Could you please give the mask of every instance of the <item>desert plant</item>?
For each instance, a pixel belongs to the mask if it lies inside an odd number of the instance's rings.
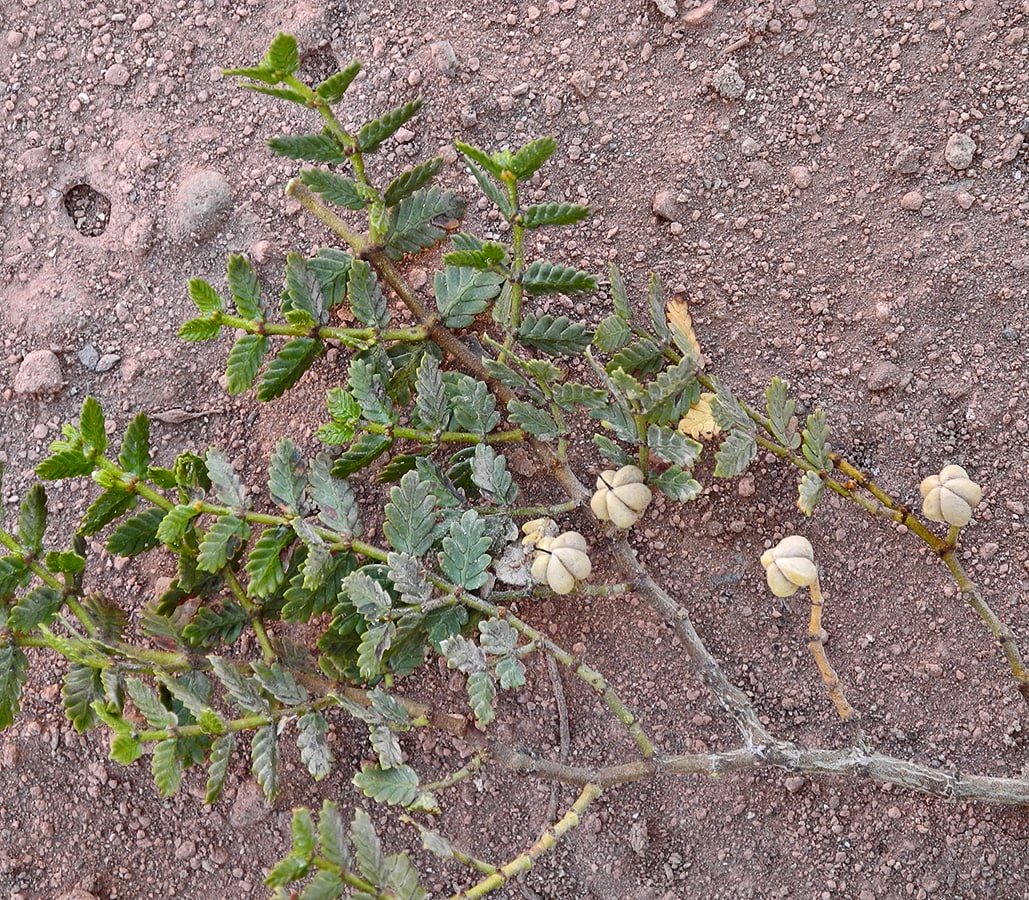
[[[267,296],[248,260],[235,254],[227,260],[227,295],[200,278],[188,283],[198,313],[179,332],[188,342],[235,334],[226,365],[229,392],[281,397],[333,345],[348,351],[347,381],[327,391],[322,452],[306,460],[290,438],[282,438],[268,463],[267,499],[253,496],[222,451],[183,452],[163,466],[152,459],[147,416],[133,418],[113,453],[103,410],[91,397],[37,469],[40,479],[91,478],[102,488],[66,549],[49,549],[45,487],[31,487],[15,524],[0,536],[0,727],[9,725],[18,711],[31,647],[48,648],[69,660],[61,696],[76,729],[106,728],[114,760],[133,764],[151,744],[150,763],[158,790],[173,794],[189,766],[207,766],[207,803],[216,802],[238,744],[248,739],[253,774],[270,800],[277,794],[280,746],[290,733],[312,778],[324,778],[333,764],[326,716],[344,714],[366,732],[374,760],[353,774],[354,785],[416,829],[426,850],[465,864],[478,879],[454,896],[481,897],[526,869],[578,823],[584,810],[613,785],[659,776],[714,775],[759,768],[872,779],[933,796],[1029,805],[1029,780],[957,773],[879,754],[871,749],[821,645],[822,594],[811,544],[792,535],[761,558],[774,594],[811,591],[810,648],[840,717],[854,726],[851,746],[817,749],[777,738],[710,652],[684,607],[639,562],[631,540],[654,492],[686,504],[702,493],[693,469],[706,446],[714,449],[714,477],[743,474],[762,447],[798,472],[798,507],[810,517],[826,489],[905,530],[943,561],[965,598],[998,640],[1021,695],[1029,701],[1029,680],[1015,638],[962,568],[955,549],[980,492],[963,471],[951,466],[923,485],[926,518],[950,524],[945,538],[830,446],[826,415],[816,410],[799,422],[786,382],[773,378],[759,411],[708,372],[685,302],[666,300],[656,277],[647,286],[647,321],[636,315],[617,268],[607,273],[612,312],[596,327],[535,309],[535,297],[596,292],[599,280],[575,267],[533,256],[530,237],[540,229],[575,225],[590,211],[575,203],[523,203],[521,190],[556,150],[549,137],[494,152],[457,144],[473,179],[509,226],[505,243],[456,230],[465,206],[455,191],[433,185],[443,161],[430,158],[381,184],[371,177],[370,157],[420,109],[414,101],[349,131],[333,111],[361,69],[357,62],[314,87],[299,80],[296,40],[280,33],[258,66],[227,71],[252,90],[307,107],[322,117],[322,131],[271,139],[273,152],[308,163],[285,190],[329,229],[339,246],[287,257],[282,294]],[[509,605],[522,597],[577,593],[638,594],[673,628],[690,662],[741,735],[739,747],[670,756],[650,737],[645,710],[635,710],[598,671],[512,613]],[[498,693],[524,685],[526,655],[544,653],[594,690],[634,743],[638,758],[592,770],[544,759],[506,745],[490,734]],[[266,877],[279,896],[304,878],[303,897],[423,897],[415,866],[405,853],[385,855],[368,814],[356,809],[348,833],[337,805],[327,801],[319,814],[295,811],[291,851]],[[527,850],[496,866],[458,848],[431,827],[443,793],[487,763],[580,789],[576,801]],[[86,538],[106,530],[106,550],[124,558],[152,552],[174,555],[178,571],[168,591],[144,609],[138,633],[119,604],[85,590]],[[470,765],[428,785],[405,759],[400,738],[417,727],[458,733],[478,750]],[[469,714],[428,707],[405,696],[403,679],[436,655],[466,676]],[[568,499],[523,498],[503,449],[530,444]],[[595,494],[581,483],[587,465],[568,460],[569,437],[589,424],[599,454],[618,469],[600,473]],[[433,309],[407,283],[398,262],[446,243],[448,247],[432,279]],[[388,486],[388,503],[361,510],[350,482],[359,476]],[[591,580],[590,548],[602,548],[622,571],[616,582]],[[569,378],[567,360],[585,358],[593,375],[588,384]],[[586,536],[564,528],[591,508],[596,517]],[[251,658],[240,649],[243,631],[252,633],[261,655]],[[333,324],[343,308],[360,324]],[[400,301],[404,322],[395,324],[391,301]],[[364,540],[373,521],[383,541]]]

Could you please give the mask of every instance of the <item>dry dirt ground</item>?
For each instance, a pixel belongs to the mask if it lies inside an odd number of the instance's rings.
[[[1029,135],[1029,3],[1024,0],[810,0],[749,6],[724,0],[665,19],[650,2],[337,2],[0,0],[0,381],[4,508],[9,513],[47,447],[88,391],[101,399],[120,430],[136,409],[165,415],[154,428],[161,461],[178,448],[222,444],[257,480],[275,437],[288,431],[310,450],[325,388],[341,377],[339,360],[324,362],[280,403],[229,400],[219,384],[226,344],[183,346],[174,333],[189,311],[183,283],[191,273],[217,280],[229,251],[249,252],[270,285],[278,281],[286,249],[321,246],[328,236],[283,198],[282,187],[296,166],[269,155],[264,139],[306,126],[303,114],[233,88],[217,67],[254,61],[280,27],[300,35],[307,75],[323,76],[356,56],[367,65],[351,96],[353,121],[416,94],[429,101],[410,138],[377,163],[390,170],[443,148],[446,180],[475,197],[450,145],[456,137],[493,148],[552,132],[562,147],[537,187],[540,198],[588,200],[597,213],[583,231],[555,240],[546,252],[601,272],[615,258],[640,297],[649,270],[688,295],[713,370],[753,400],[773,373],[789,379],[807,410],[817,402],[828,411],[835,442],[911,504],[921,477],[951,460],[967,466],[987,492],[962,554],[997,610],[1029,644]],[[765,545],[798,528],[813,539],[823,568],[831,653],[878,749],[970,772],[1026,772],[1027,722],[994,644],[936,565],[909,539],[830,501],[808,523],[794,508],[794,476],[765,459],[742,481],[716,484],[703,465],[704,496],[689,507],[658,506],[638,544],[658,575],[689,607],[700,633],[780,734],[827,746],[844,742],[801,640],[806,610],[770,602],[756,558]],[[773,774],[708,783],[672,780],[610,791],[562,846],[503,896],[560,898],[819,897],[1024,897],[1029,891],[1029,812],[940,803],[878,787]],[[144,764],[126,770],[109,761],[100,735],[77,736],[58,712],[60,665],[35,654],[24,713],[0,739],[0,892],[10,898],[50,898],[75,889],[103,898],[263,896],[262,871],[286,846],[290,806],[334,795],[347,807],[359,801],[347,773],[368,751],[341,718],[333,737],[338,771],[318,787],[293,763],[275,809],[263,808],[239,759],[226,798],[213,810],[201,806],[201,776],[191,773],[176,800],[160,801]],[[735,740],[663,624],[632,598],[523,603],[521,613],[604,670],[670,750],[728,746]],[[498,860],[529,843],[542,827],[550,790],[491,769],[451,793],[442,828],[479,855]],[[557,753],[557,717],[547,668],[536,660],[527,688],[502,702],[499,733],[545,754]],[[573,763],[628,759],[629,749],[593,700],[567,681]],[[95,580],[135,610],[152,594],[161,566],[119,568],[104,556]],[[424,737],[406,747],[427,774],[451,769],[464,748],[449,737]],[[429,671],[413,688],[463,708],[447,676]],[[66,530],[86,506],[85,492],[54,490]],[[426,884],[442,893],[458,873],[429,859]],[[472,226],[492,230],[496,222],[472,201]],[[579,473],[585,480],[597,462],[584,439]],[[605,313],[599,298],[578,307],[593,322]],[[411,834],[385,829],[391,847],[412,845]]]

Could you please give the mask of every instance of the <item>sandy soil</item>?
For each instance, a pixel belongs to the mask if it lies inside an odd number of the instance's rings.
[[[217,67],[253,61],[280,27],[300,35],[307,74],[322,77],[356,56],[367,72],[352,91],[352,120],[418,93],[429,101],[409,142],[395,145],[378,164],[393,169],[464,139],[492,148],[548,133],[560,137],[560,154],[538,185],[539,198],[588,200],[598,212],[583,230],[546,249],[600,272],[615,258],[640,297],[649,270],[689,297],[711,366],[742,394],[755,397],[773,373],[789,379],[807,410],[817,402],[829,412],[835,442],[912,504],[920,477],[951,460],[967,466],[987,492],[963,554],[997,611],[1029,641],[1029,379],[1029,1],[718,3],[667,20],[649,3],[440,4],[157,0],[120,6],[71,0],[3,0],[0,34],[0,392],[0,457],[8,466],[2,501],[8,513],[49,444],[88,392],[99,397],[120,429],[139,408],[165,417],[154,429],[162,460],[183,446],[223,445],[257,479],[271,444],[286,430],[311,449],[324,390],[342,376],[337,358],[321,364],[286,399],[268,406],[227,398],[220,385],[226,344],[184,348],[174,332],[187,315],[186,276],[219,278],[228,251],[249,252],[270,285],[278,281],[286,249],[321,246],[328,237],[281,194],[294,165],[269,155],[265,138],[302,127],[303,115],[233,88]],[[806,610],[769,601],[756,558],[767,543],[801,527],[820,550],[832,655],[876,747],[895,755],[1001,775],[1026,771],[1025,712],[983,627],[916,544],[830,500],[806,523],[794,506],[794,476],[765,459],[741,482],[716,483],[702,466],[705,495],[689,507],[656,509],[640,541],[645,559],[690,608],[699,631],[780,734],[827,746],[843,741],[801,640]],[[1029,814],[913,798],[884,788],[775,775],[708,783],[665,781],[611,791],[567,842],[505,896],[565,898],[810,897],[1025,897]],[[287,843],[289,808],[331,794],[347,806],[359,801],[346,773],[367,751],[341,718],[334,738],[338,772],[317,788],[293,760],[277,807],[265,810],[238,759],[225,801],[206,810],[196,772],[174,801],[160,801],[144,766],[126,770],[109,761],[100,735],[77,736],[59,712],[60,667],[37,655],[22,719],[0,738],[0,890],[8,897],[232,897],[262,896],[262,871]],[[735,738],[680,655],[671,632],[637,601],[623,597],[523,604],[520,613],[593,661],[639,707],[668,750],[728,746]],[[454,792],[442,827],[470,850],[497,861],[528,843],[542,826],[550,790],[492,769]],[[526,689],[502,702],[499,733],[546,753],[557,753],[557,718],[547,669],[537,660]],[[573,763],[616,761],[630,752],[592,698],[567,681]],[[139,608],[164,572],[104,560],[95,582]],[[405,744],[423,772],[445,772],[467,747],[430,735]],[[69,528],[89,499],[84,491],[56,490],[61,519]],[[455,870],[427,860],[426,884],[440,892],[454,885]],[[411,690],[447,694],[449,675],[428,671]],[[451,161],[443,176],[474,199],[468,177]],[[471,224],[488,232],[497,224],[472,200]],[[605,305],[589,300],[574,309],[597,321]],[[391,846],[411,846],[411,834],[386,831]],[[583,477],[594,460],[583,442]]]

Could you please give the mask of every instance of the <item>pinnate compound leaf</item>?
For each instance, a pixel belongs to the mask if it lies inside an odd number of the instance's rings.
[[[527,144],[517,151],[510,161],[509,170],[520,180],[527,180],[554,154],[558,145],[553,137],[543,137]]]
[[[88,536],[95,534],[116,518],[135,507],[138,502],[138,497],[134,494],[119,488],[110,488],[99,496],[88,508],[79,526],[78,531],[79,535]]]
[[[129,732],[119,732],[111,731],[111,740],[110,759],[126,766],[131,765],[139,759],[143,752],[142,743]]]
[[[757,454],[757,445],[753,435],[746,430],[731,430],[728,435],[723,441],[715,455],[715,463],[714,476],[719,477],[730,478],[740,474],[745,471]]]
[[[202,278],[192,278],[188,284],[188,294],[200,312],[206,315],[225,311],[225,303],[211,284]]]
[[[382,661],[385,652],[391,647],[396,631],[395,626],[390,621],[369,627],[362,635],[358,647],[357,659],[359,671],[365,679],[370,680],[377,678],[383,672]]]
[[[451,523],[449,534],[442,541],[442,551],[439,555],[440,565],[444,573],[450,581],[469,590],[475,590],[483,586],[488,580],[487,568],[492,560],[487,552],[492,542],[490,537],[486,536],[485,523],[475,510],[467,510],[462,516]]]
[[[255,321],[264,320],[264,313],[261,303],[261,291],[258,278],[250,262],[240,254],[230,254],[227,260],[227,278],[234,305],[240,316]]]
[[[452,190],[442,190],[436,186],[419,190],[400,201],[392,211],[392,221],[387,241],[386,252],[391,258],[396,259],[428,249],[444,239],[448,229],[465,214],[465,204],[462,198]]]
[[[489,304],[499,293],[502,276],[496,273],[457,266],[448,266],[434,275],[434,289],[437,307],[445,325],[451,328],[465,328],[472,324],[475,317],[487,309]]]
[[[383,532],[395,550],[419,557],[423,556],[431,546],[436,536],[436,521],[435,500],[428,484],[421,479],[416,471],[411,471],[404,475],[399,484],[390,490],[390,502],[386,505]]]
[[[480,645],[483,651],[491,655],[500,656],[510,654],[515,650],[518,640],[518,634],[509,623],[499,618],[481,620],[478,625],[480,636]]]
[[[285,135],[273,138],[268,141],[269,148],[277,155],[298,160],[336,164],[340,164],[346,162],[346,154],[334,137],[326,129],[319,134]]]
[[[676,397],[693,384],[696,370],[695,361],[690,357],[684,357],[680,362],[661,371],[653,381],[647,386],[643,399],[644,408],[649,411],[653,411],[663,403]]]
[[[485,383],[465,375],[459,380],[457,390],[451,402],[455,427],[462,430],[484,435],[492,431],[500,423],[500,415],[496,409],[496,398]]]
[[[259,693],[256,682],[252,678],[244,677],[232,663],[218,656],[212,655],[208,657],[215,675],[226,691],[230,699],[243,709],[250,712],[261,713],[268,711],[268,703]]]
[[[333,864],[342,868],[348,867],[350,862],[350,852],[343,824],[337,804],[327,798],[323,802],[318,824],[320,850],[323,856]]]
[[[81,450],[73,449],[59,450],[36,465],[35,474],[43,480],[55,480],[79,477],[91,474],[95,467],[95,462],[86,456]]]
[[[407,853],[402,852],[389,856],[390,874],[387,884],[397,896],[398,900],[426,900],[427,893],[419,884],[418,873],[411,863]],[[424,794],[416,807],[435,809],[435,801],[430,794]]]
[[[494,680],[488,671],[470,673],[467,682],[467,688],[470,706],[479,724],[485,726],[494,721],[495,717],[494,703],[496,694]]]
[[[766,392],[766,410],[769,417],[772,433],[781,444],[790,449],[794,449],[800,442],[799,436],[792,430],[790,424],[797,402],[788,396],[789,384],[777,376],[771,379]]]
[[[362,876],[373,884],[382,885],[386,883],[389,873],[380,841],[370,817],[363,809],[355,808],[353,820],[350,831],[350,838],[354,848],[358,869]]]
[[[442,653],[446,659],[449,667],[454,668],[468,675],[478,672],[486,672],[486,655],[480,646],[459,634],[455,634],[442,641],[440,645]]]
[[[300,718],[297,723],[298,730],[297,745],[300,752],[301,760],[313,778],[318,782],[330,773],[333,759],[327,740],[328,724],[320,712],[309,712]]]
[[[308,476],[309,490],[311,499],[318,508],[318,517],[327,527],[340,534],[351,536],[361,533],[362,529],[358,505],[354,493],[346,479],[334,477],[331,472],[332,462],[325,454],[320,454],[313,460]]]
[[[807,417],[803,433],[802,453],[809,462],[821,471],[830,472],[835,467],[831,457],[832,448],[828,441],[829,434],[826,415],[823,410],[816,410]]]
[[[275,725],[267,725],[256,730],[253,736],[251,744],[251,769],[254,777],[269,801],[274,799],[278,791],[278,771],[279,753],[278,738]]]
[[[618,445],[604,435],[594,434],[594,441],[598,448],[602,456],[618,466],[623,466],[628,464],[634,460]]]
[[[538,295],[550,293],[561,293],[570,294],[595,291],[597,287],[596,279],[587,273],[564,265],[543,260],[536,260],[528,266],[522,276],[522,283],[525,291],[531,295]]]
[[[257,681],[265,691],[281,703],[289,707],[300,705],[308,701],[308,691],[298,683],[291,673],[277,664],[269,664],[259,660],[250,663]]]
[[[439,363],[433,355],[426,353],[423,357],[417,371],[415,405],[419,421],[424,428],[433,432],[445,430],[450,420],[450,412],[447,404],[444,384]]]
[[[304,472],[305,466],[299,450],[290,437],[284,437],[277,443],[269,464],[269,479],[268,486],[271,499],[280,507],[294,515],[302,510],[306,482]]]
[[[627,321],[614,313],[602,320],[593,336],[593,343],[601,351],[607,353],[614,353],[624,348],[631,338],[631,328]]]
[[[273,38],[265,55],[261,62],[260,67],[273,72],[279,76],[279,81],[292,74],[298,70],[300,61],[296,38],[292,35],[280,32]]]
[[[392,605],[391,598],[379,582],[374,579],[364,571],[358,570],[347,576],[343,583],[343,588],[357,612],[367,620],[373,622],[381,620],[390,610]]]
[[[384,385],[382,375],[376,371],[375,365],[366,359],[356,358],[351,362],[348,378],[348,386],[352,395],[358,403],[365,419],[370,422],[385,425],[392,424],[395,414],[391,400]]]
[[[386,189],[383,195],[383,199],[387,206],[394,206],[403,199],[430,182],[443,169],[443,161],[442,157],[437,156],[423,162],[403,172],[392,181]]]
[[[385,725],[379,725],[371,728],[370,735],[370,741],[378,759],[380,768],[388,769],[402,764],[402,752],[397,735]]]
[[[650,484],[670,499],[679,502],[688,502],[696,499],[702,491],[702,485],[694,479],[691,473],[677,466],[671,466],[663,472],[655,476],[650,480]]]
[[[395,588],[401,595],[401,602],[406,605],[420,606],[432,596],[432,588],[425,578],[420,560],[409,554],[390,551],[388,555],[389,576]]]
[[[476,444],[472,465],[472,480],[479,489],[495,502],[502,505],[512,503],[517,493],[511,474],[508,472],[506,455],[497,453],[489,444]]]
[[[819,474],[807,470],[799,481],[797,507],[807,516],[811,516],[816,505],[824,494],[825,484]]]
[[[40,625],[49,625],[65,602],[61,592],[47,585],[39,585],[21,597],[10,611],[7,625],[16,632],[26,634]]]
[[[243,520],[231,515],[219,516],[202,538],[200,542],[197,558],[197,568],[205,572],[216,573],[224,567],[230,558],[234,557],[241,544],[249,538],[250,530],[248,524]]]
[[[665,344],[671,337],[666,315],[662,285],[658,275],[654,272],[650,278],[648,288],[648,303],[651,320],[656,334]]]
[[[178,719],[175,713],[165,707],[160,701],[152,689],[136,677],[130,677],[125,680],[125,686],[128,693],[137,709],[153,729],[165,729],[173,727],[178,724]]]
[[[344,68],[317,85],[316,92],[320,98],[331,104],[339,102],[342,98],[362,68],[360,61],[353,61]]]
[[[337,873],[328,869],[324,869],[317,872],[304,888],[299,900],[336,900],[342,896],[345,884]]]
[[[526,683],[524,666],[520,660],[513,656],[505,656],[498,660],[495,667],[496,676],[501,688],[508,690],[522,686]]]
[[[349,449],[333,462],[332,475],[338,478],[344,478],[368,466],[390,449],[393,444],[393,438],[388,435],[365,433],[360,436]]]
[[[484,194],[498,209],[506,219],[510,220],[515,213],[505,189],[501,188],[491,179],[487,173],[491,169],[481,167],[477,159],[473,159],[462,148],[473,149],[457,141],[456,147],[465,155],[465,164],[471,174]],[[494,176],[500,178],[499,173]]]
[[[386,299],[380,287],[375,273],[370,264],[363,260],[355,259],[350,265],[348,288],[348,300],[354,316],[365,325],[384,328],[389,324],[390,316]]]
[[[508,403],[508,411],[511,422],[529,433],[542,440],[554,440],[563,432],[550,413],[525,401],[513,400]]]
[[[454,145],[466,160],[475,164],[498,180],[502,177],[503,168],[490,154],[474,146],[457,140]]]
[[[124,521],[111,533],[106,545],[107,551],[113,555],[129,558],[159,545],[158,530],[168,511],[158,507],[152,507]]]
[[[651,424],[647,430],[647,442],[649,450],[666,462],[687,468],[691,467],[699,457],[702,450],[702,445],[685,437],[681,433],[662,426]]]
[[[488,269],[500,265],[506,265],[508,261],[508,255],[503,245],[496,242],[484,242],[480,241],[473,246],[458,249],[444,255],[444,262],[448,265],[458,267],[469,267],[477,269]]]
[[[549,354],[558,355],[579,355],[590,343],[592,336],[584,324],[572,321],[563,315],[555,317],[548,314],[540,316],[529,314],[524,317],[517,333],[520,342]]]
[[[23,689],[27,677],[28,667],[27,657],[21,648],[11,641],[0,647],[0,731],[9,727],[19,712]]]
[[[241,395],[252,387],[268,349],[268,341],[265,336],[257,334],[244,334],[238,338],[228,354],[226,366],[227,389],[230,395]]]
[[[323,248],[312,258],[308,260],[309,267],[314,271],[320,282],[323,299],[329,309],[334,309],[344,302],[353,256],[335,248]]]
[[[211,484],[211,488],[218,500],[224,505],[234,509],[244,509],[246,505],[244,498],[245,494],[242,482],[231,463],[222,451],[216,448],[212,448],[208,452],[206,458],[206,471]]]
[[[754,434],[754,425],[743,407],[732,393],[720,382],[712,378],[715,394],[711,407],[713,416],[718,426],[724,430],[736,430]]]
[[[267,367],[258,386],[257,397],[262,402],[267,402],[280,396],[295,385],[311,365],[323,348],[322,341],[308,337],[297,337],[287,342]]]
[[[119,462],[123,469],[133,474],[143,477],[147,475],[150,463],[150,425],[148,417],[144,414],[140,413],[132,419],[125,432],[119,452]]]
[[[303,169],[299,176],[299,180],[326,201],[345,208],[357,211],[363,209],[368,205],[368,201],[357,189],[356,183],[350,178],[335,173],[320,169]]]
[[[178,790],[182,780],[183,768],[177,752],[177,740],[173,738],[158,742],[155,747],[151,763],[151,770],[156,785],[162,796],[167,797],[173,796]]]
[[[91,396],[87,396],[84,401],[80,413],[79,428],[86,448],[98,455],[102,455],[108,446],[108,441],[106,433],[106,420],[99,401]]]
[[[548,202],[530,206],[522,214],[524,227],[533,229],[544,226],[559,225],[571,225],[582,221],[591,215],[589,207],[578,204],[562,202]]]
[[[275,895],[274,900],[285,900],[292,895],[283,890],[284,886],[305,877],[309,873],[312,863],[307,857],[294,853],[290,853],[276,864],[269,872],[265,879],[265,886],[279,888],[281,893]]]
[[[157,529],[157,539],[163,544],[170,547],[178,545],[188,530],[193,520],[199,515],[199,511],[192,505],[177,505],[167,512]]]
[[[213,805],[219,797],[223,789],[228,772],[230,760],[235,748],[236,735],[233,731],[220,736],[213,742],[211,747],[207,780],[206,785],[204,803],[208,805]]]
[[[47,521],[47,500],[45,490],[41,484],[34,484],[24,497],[20,506],[17,531],[19,540],[25,549],[35,556],[41,555],[43,548],[43,542]]]
[[[390,111],[380,118],[371,121],[362,126],[357,135],[358,148],[363,154],[374,150],[395,133],[421,109],[422,100],[409,101]]]
[[[608,373],[613,373],[616,369],[621,369],[628,374],[642,377],[662,370],[665,361],[661,348],[648,339],[644,338],[629,344],[613,356],[606,366]]]
[[[256,541],[247,560],[246,569],[249,579],[247,590],[253,596],[265,598],[273,595],[282,585],[285,579],[285,571],[282,560],[282,553],[293,541],[295,534],[292,529],[280,525],[267,528]]]
[[[410,806],[422,797],[417,773],[408,765],[399,765],[385,770],[377,765],[364,764],[360,772],[353,775],[353,782],[367,797],[389,805]],[[361,865],[361,848],[357,845],[358,860]]]
[[[103,701],[104,691],[99,669],[73,662],[64,676],[62,690],[62,700],[65,713],[78,733],[82,733],[96,726],[99,721],[91,705],[95,701]],[[3,727],[2,718],[2,687],[0,687],[0,727]],[[4,652],[0,650],[0,658]]]

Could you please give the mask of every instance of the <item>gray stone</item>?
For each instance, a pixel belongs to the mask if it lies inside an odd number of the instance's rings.
[[[116,366],[121,358],[119,354],[107,353],[100,357],[96,366],[96,372],[101,373],[108,372]]]
[[[922,150],[918,147],[910,145],[906,145],[899,150],[893,164],[893,170],[899,174],[908,175],[913,175],[918,173],[921,167]]]
[[[652,210],[654,214],[663,219],[672,222],[679,221],[681,216],[681,209],[675,192],[667,190],[663,190],[656,193],[653,199],[652,206]]]
[[[14,379],[14,389],[17,394],[29,396],[47,396],[59,393],[63,386],[63,377],[60,362],[57,356],[50,350],[37,350],[29,353],[22,362]]]
[[[948,140],[945,151],[945,158],[948,164],[956,170],[961,171],[971,166],[977,147],[972,138],[964,133],[953,133]]]
[[[712,85],[719,95],[727,99],[738,99],[743,96],[745,89],[745,83],[738,71],[733,65],[727,63],[715,72],[712,81]]]
[[[89,371],[95,371],[100,358],[99,350],[91,343],[87,343],[78,353],[78,357],[82,365]]]
[[[867,386],[870,391],[875,392],[885,391],[896,387],[900,380],[902,374],[900,369],[896,364],[884,360],[875,365],[867,375]]]
[[[431,55],[437,71],[447,76],[452,76],[456,74],[458,69],[458,61],[453,47],[449,41],[441,40],[433,43],[430,48]]]
[[[198,170],[183,180],[172,198],[169,209],[169,225],[173,237],[181,240],[188,239],[199,240],[211,234],[217,227],[223,215],[231,204],[231,192],[225,177],[219,172],[212,170]]]

